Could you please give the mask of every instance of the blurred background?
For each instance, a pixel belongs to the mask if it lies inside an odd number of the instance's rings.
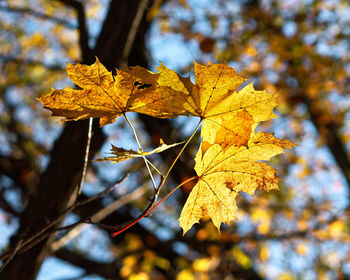
[[[34,279],[47,280],[70,279],[270,279],[350,279],[349,191],[350,183],[350,97],[350,6],[348,0],[202,0],[122,0],[116,1],[40,0],[20,1],[0,0],[0,250],[4,267],[0,279]],[[126,65],[140,65],[154,71],[160,60],[172,70],[193,78],[193,60],[203,64],[225,62],[254,83],[255,88],[279,93],[278,119],[261,124],[260,129],[272,131],[279,137],[287,138],[299,145],[281,156],[273,158],[272,165],[279,169],[280,191],[263,192],[257,191],[254,197],[242,193],[238,198],[238,222],[222,226],[220,234],[210,221],[204,219],[183,236],[177,221],[187,196],[193,186],[189,184],[178,190],[148,217],[116,238],[111,238],[108,231],[94,225],[80,224],[70,230],[51,233],[33,247],[17,249],[21,243],[60,215],[72,202],[81,178],[88,132],[88,121],[65,123],[49,114],[35,98],[49,93],[52,88],[74,87],[64,71],[67,62],[93,64],[96,56],[111,71]],[[138,216],[147,206],[152,195],[152,187],[142,161],[134,160],[117,164],[90,162],[80,199],[86,199],[117,183],[127,173],[129,177],[111,193],[66,215],[60,225],[68,225],[89,217],[104,224],[118,225]],[[158,146],[161,137],[167,143],[179,142],[190,135],[197,121],[187,118],[160,120],[130,113],[145,150]],[[137,149],[130,130],[121,117],[117,122],[100,129],[95,119],[89,159],[106,156],[112,145]],[[193,157],[198,147],[198,137],[191,144],[176,165],[160,196],[164,195],[180,182],[193,175]],[[151,158],[164,173],[172,162],[178,149]]]

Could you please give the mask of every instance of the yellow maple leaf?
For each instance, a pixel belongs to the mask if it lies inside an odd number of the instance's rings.
[[[258,188],[268,191],[272,189],[278,189],[278,183],[279,179],[276,175],[276,170],[261,160],[268,160],[273,156],[282,153],[284,148],[291,148],[294,144],[286,140],[277,139],[272,133],[259,132],[248,140],[248,147],[242,146],[231,146],[225,150],[218,144],[212,145],[203,141],[195,158],[195,170],[198,176],[198,181],[188,197],[179,219],[180,225],[185,233],[205,215],[209,215],[216,227],[220,229],[221,223],[228,223],[235,218],[236,206],[235,199],[239,191],[243,191],[253,195],[255,190]]]
[[[202,65],[195,62],[195,76],[196,84],[192,83],[189,78],[184,78],[160,63],[160,67],[157,67],[159,76],[158,83],[163,86],[169,87],[176,91],[182,92],[188,95],[185,107],[185,114],[200,117],[204,119],[219,117],[223,117],[231,114],[237,111],[244,109],[252,115],[255,122],[261,122],[278,116],[273,113],[273,109],[276,105],[277,94],[271,94],[264,91],[256,91],[251,83],[239,90],[238,89],[245,79],[236,74],[235,70],[226,64],[216,64]]]
[[[125,71],[117,69],[117,75],[114,77],[96,58],[96,62],[90,66],[79,64],[68,64],[67,69],[67,76],[77,85],[81,88],[77,90],[68,88],[60,90],[53,89],[50,94],[37,99],[48,109],[51,110],[54,116],[63,116],[69,119],[75,120],[84,119],[91,117],[100,119],[101,126],[114,122],[116,118],[126,112],[132,111],[146,114],[156,117],[163,118],[176,117],[178,113],[183,111],[182,106],[184,99],[180,99],[184,94],[171,90],[165,91],[157,83],[159,74],[155,74],[142,67],[130,67]]]
[[[250,135],[258,123],[276,117],[273,110],[276,105],[277,94],[271,94],[265,91],[256,91],[251,83],[239,90],[239,86],[246,80],[235,73],[235,70],[226,64],[217,64],[201,65],[195,62],[195,76],[196,84],[192,83],[189,78],[184,78],[179,75],[162,64],[157,68],[159,76],[158,81],[159,84],[187,95],[187,99],[183,106],[185,110],[183,114],[188,115],[197,116],[203,119],[203,123],[201,133],[203,140],[212,144],[217,143],[224,148],[234,145],[247,145]]]

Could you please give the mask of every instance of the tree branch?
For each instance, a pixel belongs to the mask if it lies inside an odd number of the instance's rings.
[[[145,185],[126,195],[115,201],[114,202],[98,211],[90,217],[92,224],[98,223],[115,211],[134,200],[138,198],[148,190],[148,186],[146,183]],[[58,240],[51,244],[51,250],[56,251],[58,250],[81,233],[88,225],[86,224],[80,224],[75,227],[69,232]],[[99,226],[99,224],[96,225]]]
[[[70,29],[77,29],[77,27],[69,22],[63,19],[45,14],[40,12],[35,11],[29,8],[15,7],[9,7],[1,5],[0,6],[0,10],[2,11],[16,13],[27,14],[31,16],[39,18],[45,20],[49,20],[53,21]]]
[[[90,63],[93,58],[91,54],[91,51],[89,45],[89,37],[86,22],[86,17],[84,8],[83,3],[73,0],[58,0],[61,2],[69,6],[70,6],[76,10],[78,19],[79,37],[79,42],[82,54],[83,61],[86,63]]]
[[[94,201],[102,196],[111,192],[120,184],[125,180],[127,176],[125,176],[113,186],[99,193],[94,196],[83,201],[77,202],[72,205],[64,210],[62,214],[57,217],[57,218],[50,222],[39,231],[28,238],[23,238],[19,241],[14,250],[7,253],[5,253],[0,256],[0,260],[4,260],[10,258],[8,257],[14,258],[13,252],[18,253],[24,252],[31,248],[45,238],[50,234],[56,231],[64,230],[69,229],[83,222],[86,222],[86,219],[77,223],[61,228],[54,229],[50,231],[49,230],[62,220],[64,216],[72,211],[77,208],[90,203]],[[4,269],[4,267],[1,268]]]
[[[0,60],[2,60],[2,64],[4,64],[7,62],[14,62],[18,64],[25,65],[42,65],[49,70],[61,72],[65,71],[64,70],[64,65],[58,65],[60,64],[53,65],[49,65],[44,63],[44,62],[37,60],[28,59],[24,59],[12,56],[8,56],[0,54]]]

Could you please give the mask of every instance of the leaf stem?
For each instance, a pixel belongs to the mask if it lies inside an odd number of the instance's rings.
[[[165,177],[164,176],[157,168],[151,161],[146,158],[147,161],[152,168],[153,166],[153,168],[161,177]]]
[[[122,229],[118,231],[111,234],[112,238],[118,235],[134,225],[149,214],[151,212],[161,203],[173,193],[177,189],[188,182],[198,178],[197,176],[192,177],[184,181],[177,186],[171,191],[161,200],[157,204],[156,202],[158,198],[161,189],[174,166],[177,161],[189,143],[196,133],[202,122],[202,118],[200,120],[190,137],[186,141],[179,152],[169,168],[164,177],[160,174],[162,178],[157,189],[155,186],[155,191],[154,196],[151,202],[143,214],[141,214],[139,218],[137,218],[126,224],[121,225]],[[135,138],[139,146],[141,153],[142,150],[137,137],[134,129],[131,123],[128,119],[124,113],[125,118],[128,122],[134,133]],[[147,159],[143,156],[147,166]]]
[[[167,172],[163,178],[158,188],[158,194],[161,188],[164,184],[166,180],[174,166],[177,161],[193,137],[196,133],[200,126],[202,122],[202,120],[201,118],[195,129],[191,135],[187,140],[174,160],[169,168]]]
[[[141,153],[142,157],[144,161],[149,174],[152,182],[155,193],[157,192],[157,187],[151,171],[149,166],[148,161],[143,153],[143,150],[137,135],[135,130],[132,124],[129,119],[126,115],[126,113],[123,113],[123,115],[128,123],[130,127],[131,128],[135,139],[137,143],[139,149]]]
[[[131,227],[137,223],[141,220],[148,215],[166,199],[175,191],[179,188],[185,184],[198,178],[197,176],[194,176],[182,182],[178,185],[172,190],[163,198],[157,203],[147,210],[139,217],[137,218],[120,230],[111,234],[112,237],[114,237],[120,234]]]

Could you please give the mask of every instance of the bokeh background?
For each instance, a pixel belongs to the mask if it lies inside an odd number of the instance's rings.
[[[350,6],[348,0],[153,0],[86,1],[70,0],[51,1],[47,0],[0,0],[0,247],[3,268],[0,279],[34,279],[47,280],[70,279],[295,279],[350,279],[349,191],[350,183],[350,97]],[[92,64],[96,56],[110,71],[128,65],[140,65],[153,70],[160,61],[180,74],[193,77],[193,60],[203,64],[225,62],[251,81],[256,88],[279,93],[278,118],[260,125],[259,129],[273,131],[278,137],[287,138],[298,144],[293,150],[271,161],[280,171],[280,191],[263,192],[257,191],[254,197],[242,193],[237,200],[239,206],[238,221],[222,227],[219,234],[210,221],[204,219],[184,236],[176,221],[192,185],[187,185],[177,191],[148,217],[121,235],[111,239],[109,231],[95,225],[80,224],[66,231],[53,232],[32,247],[18,249],[21,243],[56,218],[74,201],[83,166],[89,121],[63,123],[59,118],[54,118],[34,99],[50,92],[51,88],[73,87],[64,70],[66,62]],[[86,199],[115,184],[127,173],[129,177],[111,193],[66,215],[59,226],[68,225],[89,217],[106,225],[118,225],[137,217],[147,206],[152,195],[152,187],[142,161],[135,160],[117,164],[90,162],[80,199]],[[196,122],[188,119],[160,120],[134,114],[130,115],[145,149],[155,148],[161,137],[167,143],[179,142],[191,134]],[[121,117],[117,122],[100,129],[94,120],[90,159],[106,156],[112,145],[137,149],[130,130]],[[162,197],[181,181],[193,176],[194,156],[199,142],[194,139],[176,166],[161,195]],[[162,171],[167,170],[179,149],[151,158]],[[127,43],[134,31],[135,36],[130,48]]]

